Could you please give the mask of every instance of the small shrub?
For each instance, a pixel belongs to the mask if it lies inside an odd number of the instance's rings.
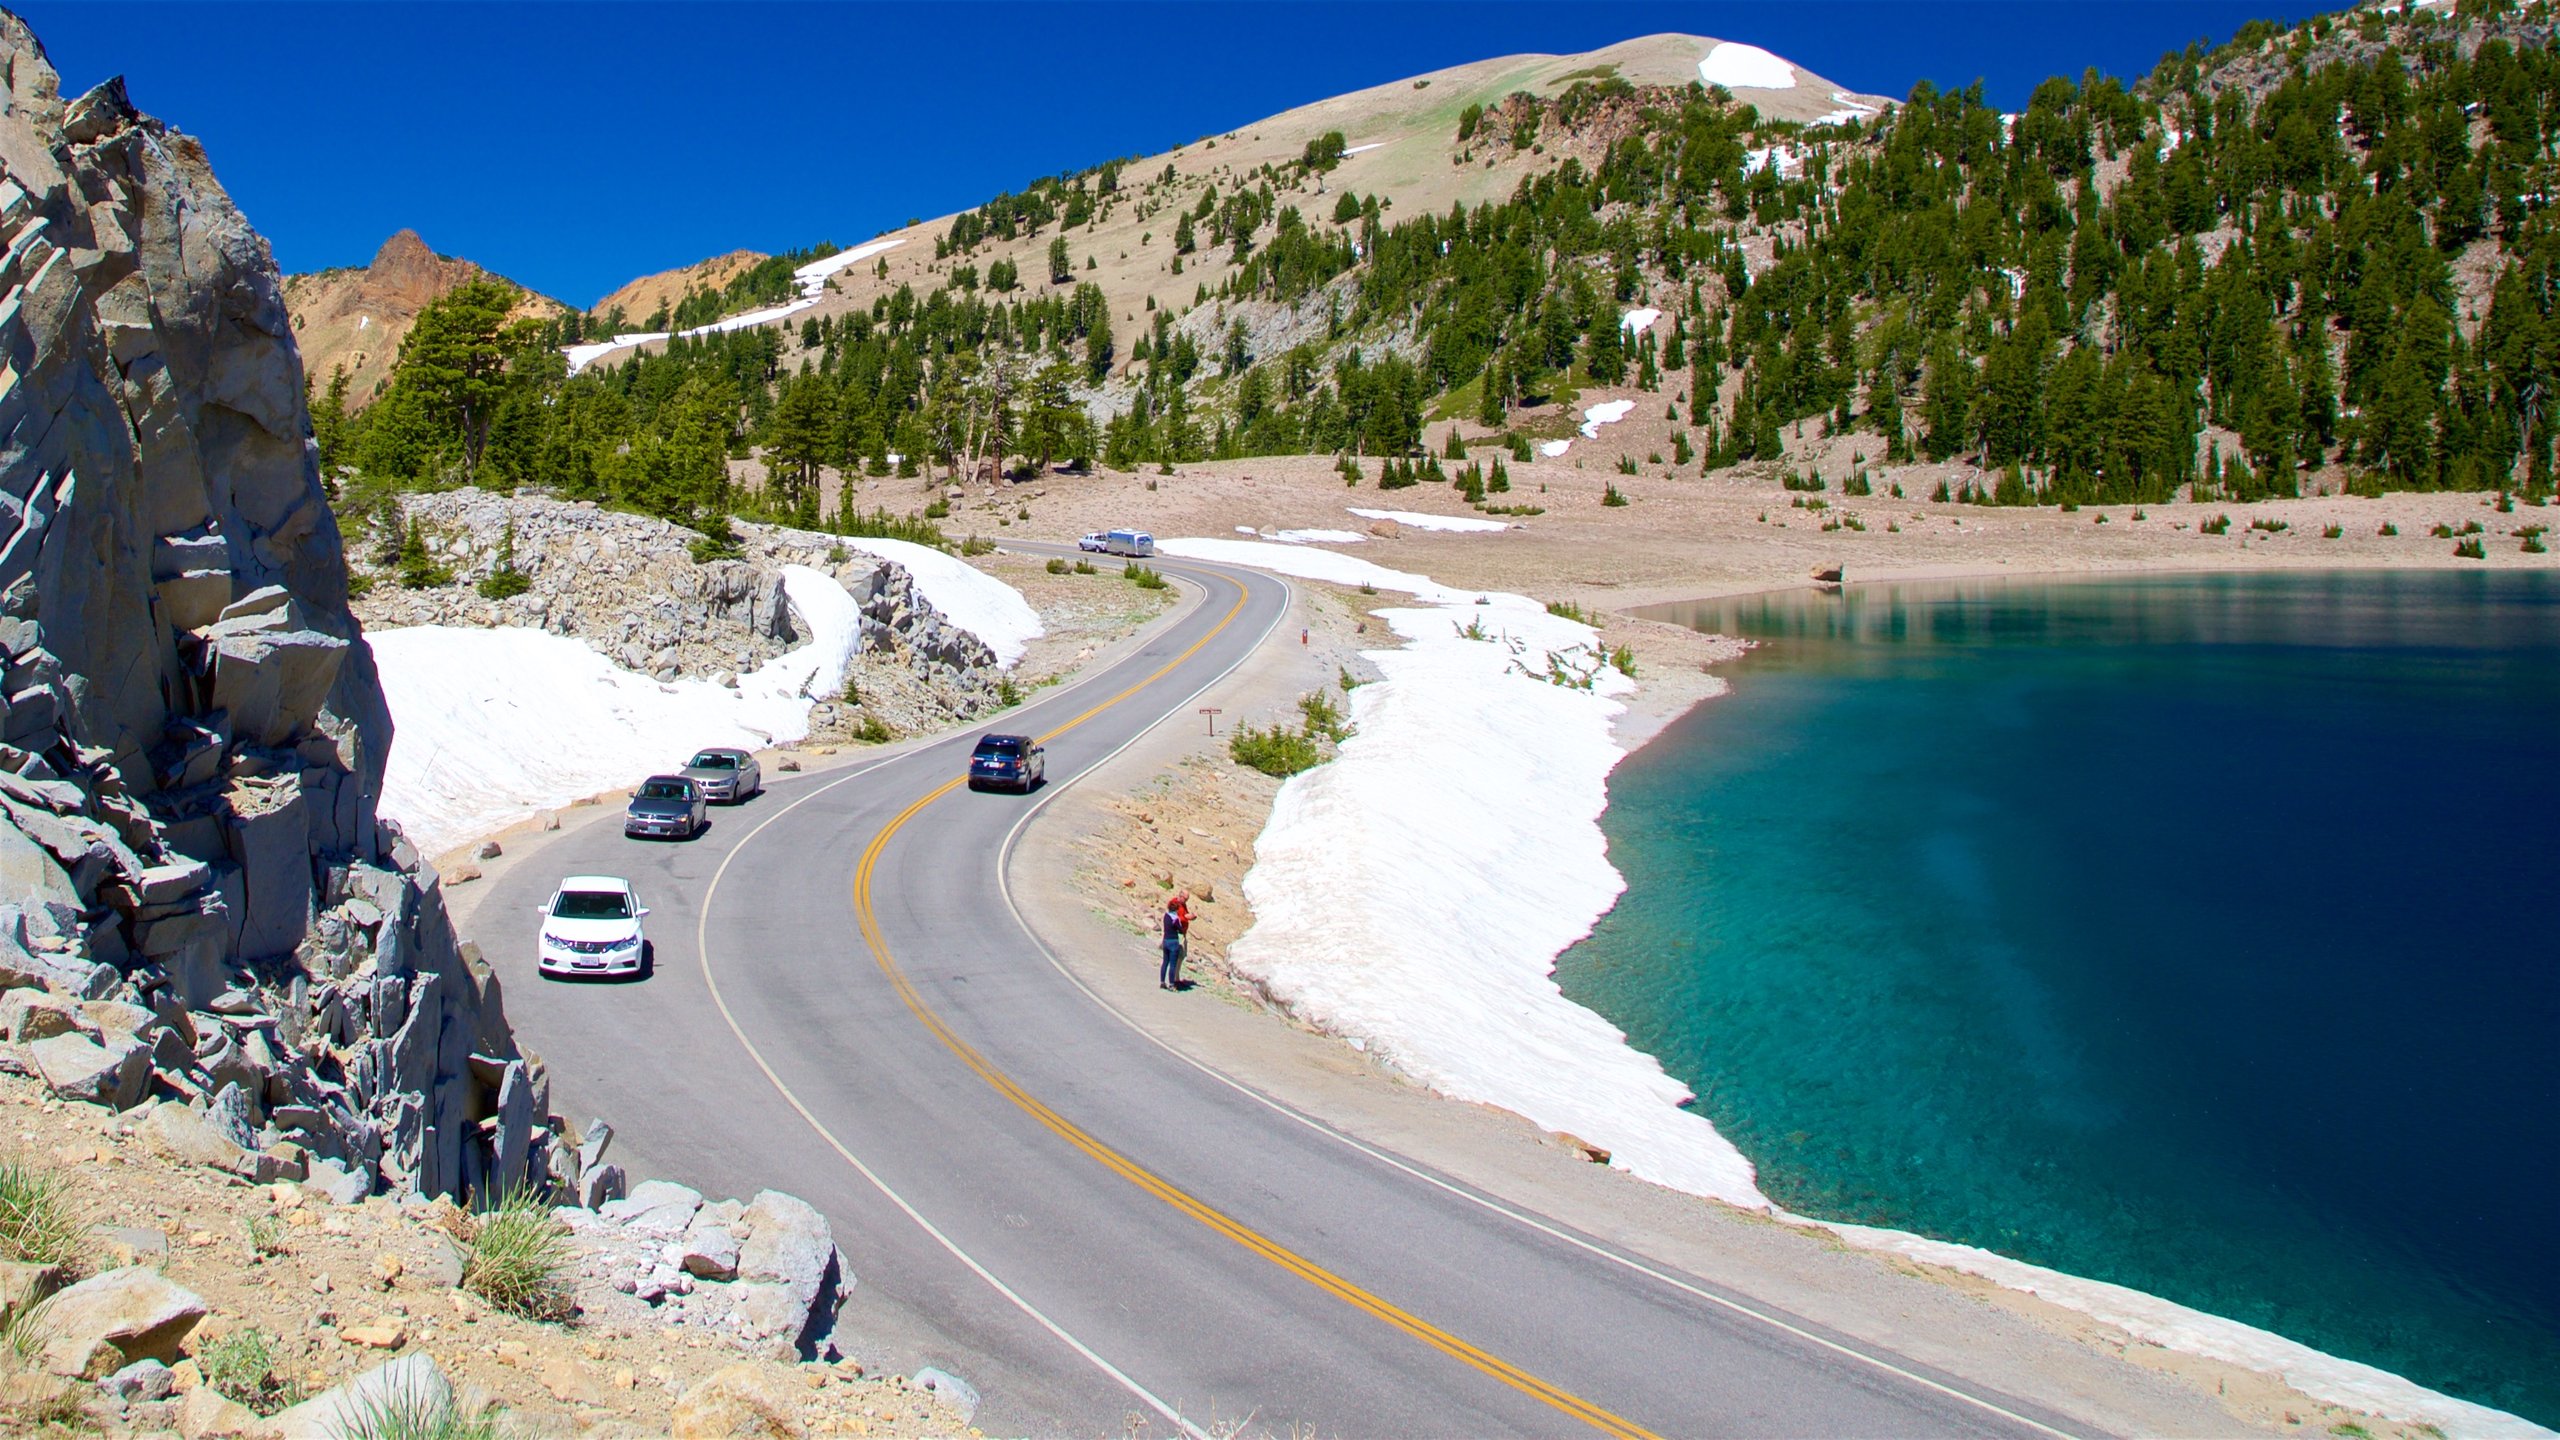
[[[849,557],[849,552],[844,545],[838,543],[830,546],[827,555],[828,563],[840,565],[846,562]]]
[[[1142,590],[1157,591],[1167,589],[1167,583],[1159,573],[1131,561],[1124,567],[1123,578],[1130,581]]]
[[[1623,454],[1616,459],[1616,473],[1623,475],[1633,476],[1639,473],[1637,463],[1630,457]]]
[[[518,569],[514,562],[515,525],[510,519],[503,528],[490,574],[475,587],[484,598],[502,600],[524,593],[531,588],[531,579]]]
[[[1622,643],[1614,648],[1609,655],[1609,663],[1623,675],[1631,679],[1635,678],[1637,672],[1635,659],[1631,647]]]
[[[453,572],[434,558],[426,546],[422,530],[416,521],[412,520],[407,528],[398,553],[398,577],[403,587],[412,589],[435,588],[450,584],[454,578]]]
[[[1554,601],[1547,604],[1546,609],[1548,614],[1586,624],[1593,623],[1589,615],[1574,601]]]
[[[1310,736],[1320,736],[1338,743],[1347,732],[1347,725],[1340,709],[1320,690],[1301,697],[1298,704],[1303,720],[1303,731]]]
[[[897,732],[876,716],[866,713],[852,732],[852,738],[862,744],[885,744],[897,739]]]
[[[255,1327],[242,1326],[204,1344],[195,1355],[207,1386],[260,1415],[271,1415],[304,1399],[300,1384],[277,1374],[275,1364],[278,1341]]]
[[[2334,523],[2324,527],[2321,538],[2334,540],[2343,537],[2343,527]]]
[[[2439,523],[2431,528],[2430,533],[2433,538],[2444,539],[2453,538],[2455,533],[2449,524]]]
[[[1011,675],[999,678],[997,689],[997,698],[1000,707],[1008,709],[1018,706],[1022,703],[1023,696],[1017,683]]]
[[[463,1287],[502,1311],[539,1321],[565,1318],[572,1308],[571,1280],[577,1257],[565,1226],[528,1192],[520,1190],[505,1196],[498,1205],[474,1218],[465,1245]]]
[[[1605,507],[1624,507],[1630,503],[1628,497],[1611,482],[1605,488],[1601,503]]]
[[[718,518],[702,535],[690,542],[689,555],[696,564],[742,558],[743,544],[724,515]]]
[[[964,539],[960,547],[960,554],[964,556],[974,556],[992,553],[997,547],[994,541],[972,534]]]
[[[2485,559],[2485,549],[2479,537],[2467,536],[2456,541],[2454,553],[2457,558],[2476,559]]]
[[[0,1260],[58,1266],[76,1270],[86,1249],[90,1216],[71,1180],[51,1169],[21,1160],[0,1160]]]
[[[1338,667],[1338,686],[1346,694],[1358,687],[1363,682],[1353,676],[1346,667]]]
[[[2273,535],[2290,529],[2288,522],[2265,517],[2252,519],[2248,528],[2253,531],[2260,531]]]
[[[1053,575],[1064,575],[1070,573],[1071,569],[1070,562],[1063,558],[1052,558],[1047,561],[1045,568],[1046,573]]]
[[[2382,537],[2396,537],[2398,533],[2396,525],[2386,521],[2379,527],[2377,534]]]
[[[2214,519],[2202,522],[2198,528],[2200,534],[2214,536],[2226,535],[2230,527],[2230,517],[2226,514],[2218,514]]]
[[[1275,725],[1262,729],[1249,726],[1239,728],[1230,739],[1230,754],[1238,763],[1278,778],[1285,778],[1319,764],[1322,757],[1315,741],[1308,736]]]
[[[2521,538],[2521,553],[2534,554],[2547,553],[2545,541],[2546,527],[2536,525],[2517,532]]]
[[[938,496],[926,506],[923,512],[924,519],[937,520],[948,518],[951,512],[948,500]]]
[[[1072,572],[1081,575],[1093,575],[1099,573],[1098,569],[1088,561],[1079,559],[1072,565]]]

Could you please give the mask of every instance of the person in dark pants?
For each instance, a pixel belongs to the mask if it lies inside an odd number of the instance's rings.
[[[1188,923],[1181,902],[1181,896],[1168,899],[1160,920],[1161,942],[1160,989],[1177,990],[1181,987],[1179,972],[1185,949]]]

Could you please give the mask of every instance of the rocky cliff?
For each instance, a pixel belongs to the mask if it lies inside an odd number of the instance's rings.
[[[0,986],[1,1066],[39,1077],[55,1094],[125,1108],[160,1099],[154,1118],[220,1138],[228,1164],[271,1177],[320,1167],[347,1186],[486,1194],[550,1164],[545,1082],[508,1035],[495,978],[457,946],[432,874],[374,808],[392,725],[348,600],[340,536],[316,475],[297,351],[270,251],[223,192],[196,141],[134,110],[119,79],[66,102],[38,41],[14,15],[0,20],[0,568]]]
[[[370,265],[285,276],[281,292],[308,375],[316,386],[326,388],[334,371],[343,369],[348,377],[347,406],[351,412],[368,406],[388,382],[400,346],[419,312],[429,303],[476,279],[497,278],[470,260],[436,254],[415,231],[403,229],[385,241]],[[515,318],[546,318],[566,312],[563,305],[528,291],[513,313]]]

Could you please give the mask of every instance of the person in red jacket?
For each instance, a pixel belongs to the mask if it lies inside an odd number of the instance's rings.
[[[1181,989],[1180,966],[1186,949],[1189,918],[1186,895],[1177,894],[1168,900],[1160,918],[1161,956],[1159,983],[1161,989],[1172,991]]]

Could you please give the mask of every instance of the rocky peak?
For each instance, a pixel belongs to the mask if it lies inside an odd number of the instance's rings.
[[[410,314],[462,285],[482,277],[486,273],[471,261],[442,257],[431,250],[414,230],[403,228],[386,240],[367,269],[369,297],[384,307],[403,306]]]

